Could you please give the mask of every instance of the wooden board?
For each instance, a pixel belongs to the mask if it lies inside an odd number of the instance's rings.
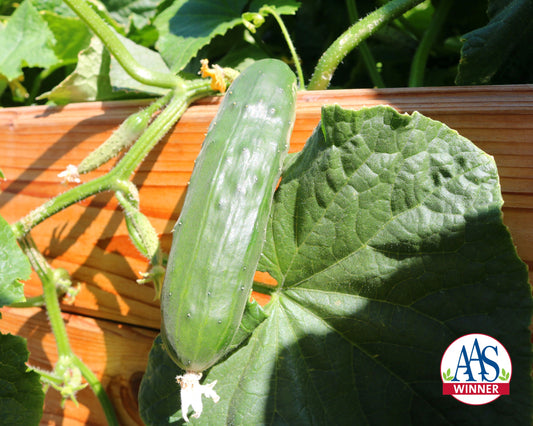
[[[117,411],[117,416],[121,425],[143,425],[138,413],[137,394],[146,365],[151,344],[157,333],[156,331],[103,320],[99,320],[74,314],[63,314],[72,350],[86,363],[100,380]],[[46,313],[40,308],[23,309],[3,308],[0,329],[3,333],[9,333],[27,337],[31,364],[36,367],[50,371],[58,360],[54,337],[48,324]],[[94,393],[87,387],[77,394],[78,406],[69,400],[62,409],[60,393],[51,388],[46,394],[42,424],[71,426],[80,425],[107,425],[105,416]]]
[[[129,241],[121,211],[110,193],[101,193],[66,209],[36,227],[31,233],[53,267],[65,267],[80,284],[80,293],[73,304],[63,304],[62,309],[68,314],[70,335],[84,334],[91,337],[72,346],[105,383],[118,383],[118,394],[135,395],[134,377],[144,370],[148,349],[159,325],[159,308],[151,286],[139,286],[135,281],[147,268],[147,263]],[[504,201],[504,221],[509,227],[520,256],[533,270],[533,86],[506,86],[330,91],[304,92],[299,94],[296,123],[291,142],[291,152],[299,151],[318,123],[321,105],[336,103],[348,109],[387,103],[403,112],[417,111],[448,124],[494,157],[499,170]],[[146,101],[72,104],[61,108],[42,107],[0,109],[0,167],[7,179],[0,183],[0,214],[12,224],[50,198],[68,189],[71,185],[62,184],[57,176],[69,164],[77,164],[100,143],[131,113],[146,105]],[[190,107],[170,134],[157,146],[136,171],[133,179],[140,189],[141,209],[150,219],[161,237],[164,250],[168,250],[171,238],[170,232],[179,214],[190,173],[210,122],[218,107],[219,98],[208,98]],[[32,363],[50,368],[55,352],[44,314],[39,310],[2,309],[0,329],[29,337]],[[56,394],[49,392],[44,423],[61,424],[61,416],[73,423],[103,424],[95,400],[88,390],[80,393],[81,409],[76,411],[68,404],[62,413]],[[26,286],[27,295],[40,294],[40,282],[33,276]],[[114,165],[113,161],[82,179],[88,180],[107,172]],[[130,401],[118,404],[122,411],[128,413]],[[138,421],[132,413],[125,423]]]

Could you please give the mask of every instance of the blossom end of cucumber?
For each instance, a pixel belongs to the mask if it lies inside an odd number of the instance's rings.
[[[176,381],[180,384],[181,390],[180,394],[181,402],[182,416],[185,422],[189,422],[188,415],[189,406],[193,409],[194,413],[191,417],[199,418],[203,409],[202,396],[210,398],[216,403],[220,400],[219,396],[213,389],[217,382],[216,380],[208,384],[204,385],[200,384],[202,373],[189,371],[185,374],[176,376]]]

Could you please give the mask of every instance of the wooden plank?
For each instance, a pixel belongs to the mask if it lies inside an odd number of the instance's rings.
[[[533,86],[504,86],[332,91],[303,92],[299,94],[296,123],[291,142],[291,151],[299,151],[318,123],[321,105],[337,103],[348,109],[387,103],[404,112],[417,111],[444,122],[494,156],[499,168],[505,206],[504,220],[509,227],[522,257],[531,267],[533,260],[531,243],[533,202]],[[136,284],[135,279],[147,269],[147,263],[136,251],[129,241],[121,212],[110,193],[102,193],[62,211],[34,229],[32,233],[39,247],[55,267],[65,267],[80,284],[80,293],[73,305],[62,305],[65,311],[155,328],[159,326],[159,309],[151,287]],[[12,223],[53,196],[68,189],[56,176],[69,164],[77,164],[112,132],[127,115],[146,105],[147,101],[126,101],[122,102],[73,104],[60,108],[43,107],[9,108],[0,111],[0,167],[8,179],[0,184],[0,214]],[[189,108],[175,128],[153,151],[139,167],[133,179],[140,189],[141,209],[150,219],[161,236],[163,248],[168,251],[171,238],[170,231],[179,214],[188,180],[208,126],[218,107],[219,98],[207,98]],[[26,284],[27,295],[40,293],[40,283],[34,277]],[[88,180],[107,172],[114,165],[112,161],[83,178]]]
[[[147,364],[148,354],[157,332],[152,330],[70,314],[63,314],[71,346],[74,353],[79,356],[100,380],[116,410],[120,424],[125,426],[134,425],[143,425],[138,413],[137,395],[141,380]],[[9,333],[27,338],[30,354],[29,365],[50,371],[57,360],[57,354],[54,337],[48,325],[46,313],[40,308],[22,309],[11,309],[3,307],[1,311],[0,329],[4,334]],[[62,408],[60,393],[53,389],[49,389],[45,397],[44,412],[41,425],[103,425],[107,424],[103,411],[95,395],[88,387],[76,394],[79,406],[68,400]]]

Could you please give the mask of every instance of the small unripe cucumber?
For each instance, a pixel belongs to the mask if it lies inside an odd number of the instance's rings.
[[[146,129],[151,118],[151,114],[145,110],[141,110],[129,116],[112,134],[106,141],[88,155],[78,166],[78,174],[84,174],[94,170],[104,164],[112,158],[116,157],[123,149],[128,147],[133,144]]]
[[[266,59],[257,62],[245,69],[229,88],[210,127],[195,165],[182,211],[175,228],[161,298],[162,322],[161,336],[167,352],[180,367],[190,372],[201,372],[210,367],[225,355],[239,326],[246,304],[249,299],[254,275],[261,252],[274,191],[279,179],[283,162],[287,152],[295,115],[296,81],[294,74],[287,65],[278,60]]]

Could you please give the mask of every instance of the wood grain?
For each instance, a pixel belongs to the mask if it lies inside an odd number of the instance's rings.
[[[321,105],[337,103],[348,109],[387,103],[404,112],[417,111],[442,121],[495,157],[499,169],[505,206],[505,222],[510,228],[520,255],[531,268],[533,264],[533,250],[530,244],[533,228],[531,217],[533,206],[533,86],[522,85],[461,88],[442,88],[323,91],[299,93],[296,123],[291,143],[291,151],[299,151],[318,123]],[[80,284],[80,293],[73,305],[64,306],[65,311],[155,328],[159,325],[159,310],[151,287],[136,284],[135,279],[147,269],[147,264],[130,243],[121,211],[110,193],[101,193],[62,211],[34,229],[32,235],[53,266],[65,267]],[[72,104],[62,108],[41,107],[11,108],[0,111],[0,166],[7,178],[0,186],[0,213],[11,224],[53,196],[68,189],[57,176],[69,164],[77,164],[115,129],[125,117],[148,102],[127,101],[123,102]],[[163,248],[168,250],[171,238],[170,232],[180,210],[191,171],[208,126],[218,107],[219,98],[208,98],[192,106],[168,136],[157,146],[136,171],[134,181],[140,188],[141,210],[150,218],[161,237]],[[28,295],[40,294],[40,283],[33,278],[26,287]],[[115,161],[111,161],[99,170],[83,177],[87,180],[109,171]]]
[[[135,412],[131,413],[135,398],[131,383],[140,380],[150,345],[159,325],[159,309],[152,287],[138,285],[135,281],[147,268],[147,263],[130,243],[121,211],[110,193],[101,193],[66,209],[36,227],[32,232],[34,239],[53,266],[66,268],[81,288],[74,304],[62,304],[74,349],[102,379],[117,402],[124,424],[139,424]],[[533,85],[506,86],[330,91],[304,92],[299,94],[296,123],[291,142],[291,152],[299,151],[319,121],[321,105],[336,103],[348,109],[387,103],[402,112],[418,111],[452,127],[495,158],[499,170],[504,201],[504,221],[510,229],[519,254],[528,265],[532,278],[533,259]],[[72,104],[62,108],[42,107],[0,109],[0,167],[7,179],[0,183],[0,213],[8,222],[13,223],[50,198],[74,186],[62,184],[57,176],[69,164],[77,164],[118,126],[126,116],[145,105],[146,101]],[[170,232],[178,216],[191,171],[208,126],[218,107],[219,98],[207,98],[190,107],[172,131],[152,152],[139,167],[133,178],[140,191],[141,209],[151,220],[160,235],[164,251],[169,249],[171,237]],[[16,310],[3,308],[0,328],[29,338],[32,363],[49,369],[55,360],[55,347],[42,310]],[[47,396],[45,424],[104,424],[102,414],[90,390],[79,394],[81,407],[77,411],[69,404],[62,411],[57,396]],[[33,276],[26,286],[27,295],[40,294],[40,282]],[[115,161],[110,162],[82,179],[89,180],[110,170]],[[119,399],[127,394],[125,402]]]

